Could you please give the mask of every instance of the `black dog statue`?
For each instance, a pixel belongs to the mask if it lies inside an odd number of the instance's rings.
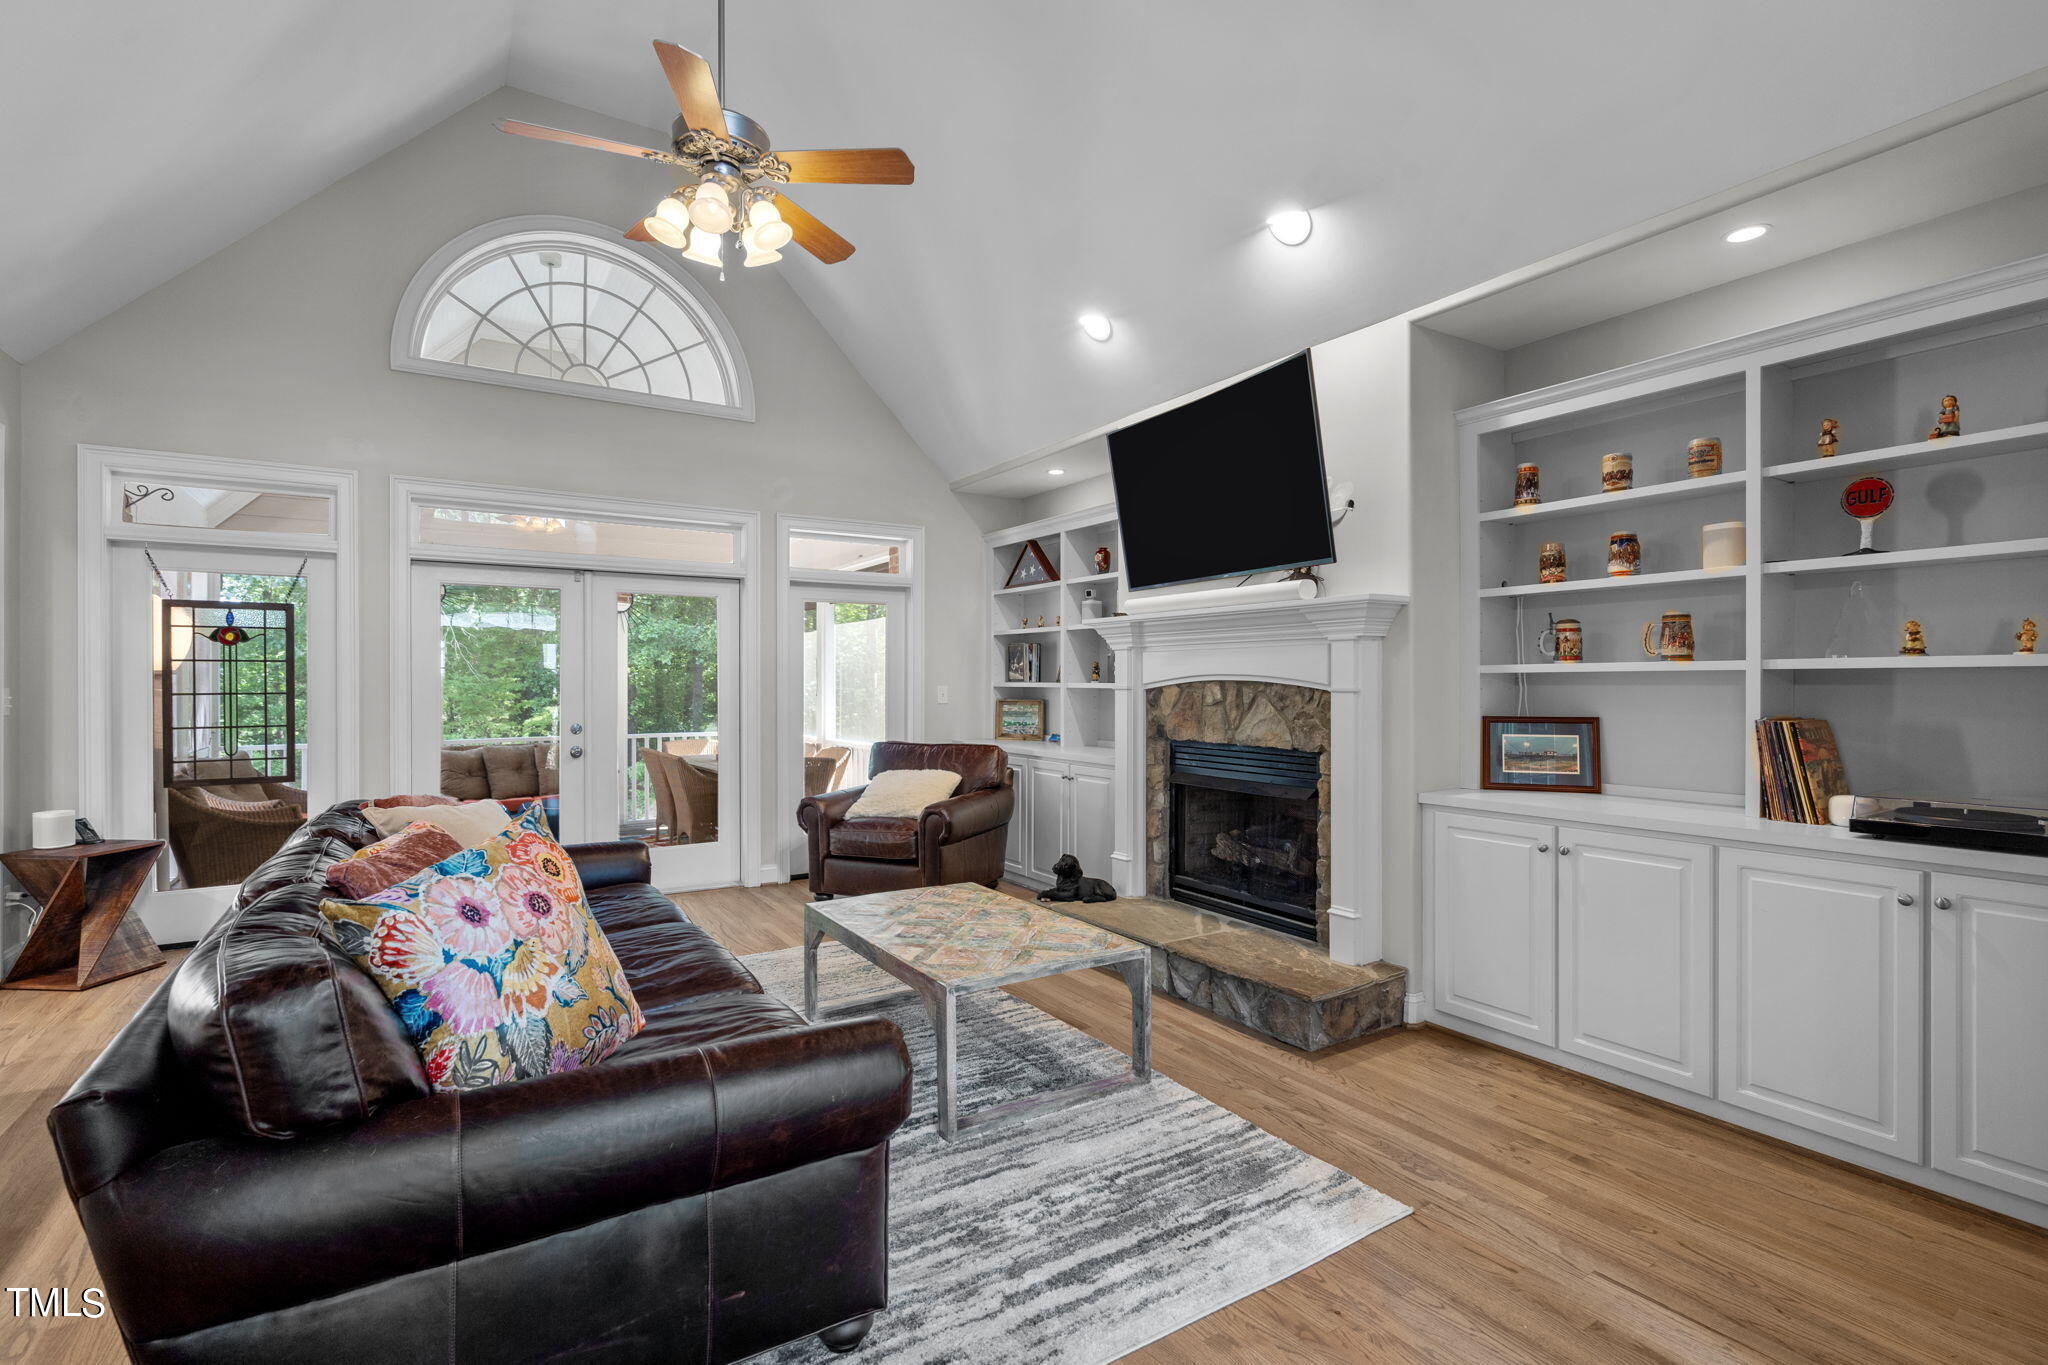
[[[1098,903],[1117,900],[1117,894],[1108,882],[1100,878],[1085,876],[1077,858],[1069,853],[1061,856],[1053,866],[1055,885],[1037,894],[1040,901]]]

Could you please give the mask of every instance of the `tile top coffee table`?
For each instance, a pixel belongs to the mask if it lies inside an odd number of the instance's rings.
[[[1058,1108],[1150,1080],[1151,954],[1145,945],[1070,917],[973,884],[908,889],[809,903],[804,920],[804,1014],[817,1018],[817,953],[827,935],[915,990],[930,1018],[937,1040],[938,1131],[949,1142],[959,1131]],[[960,996],[1072,971],[1104,966],[1118,969],[1132,994],[1131,1074],[1086,1082],[960,1116],[956,1108],[957,1001]]]

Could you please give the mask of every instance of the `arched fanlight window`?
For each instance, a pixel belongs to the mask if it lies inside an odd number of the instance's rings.
[[[658,257],[590,222],[529,216],[485,225],[450,242],[421,268],[406,291],[393,330],[392,363],[395,369],[746,420],[753,418],[753,397],[744,359],[725,317],[694,281],[669,271]]]

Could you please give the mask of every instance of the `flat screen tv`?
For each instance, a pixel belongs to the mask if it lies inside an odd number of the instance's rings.
[[[1109,443],[1127,583],[1136,590],[1335,562],[1335,550],[1310,358],[1305,352],[1226,387],[1111,434]]]

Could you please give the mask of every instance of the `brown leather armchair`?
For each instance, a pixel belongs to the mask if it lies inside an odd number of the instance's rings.
[[[947,769],[961,775],[955,795],[926,807],[918,817],[846,818],[865,786],[805,797],[798,806],[798,822],[808,836],[811,891],[820,897],[966,882],[995,886],[1002,873],[1008,826],[1015,798],[1006,752],[995,745],[933,744],[886,741],[872,746],[869,777],[891,769]]]

